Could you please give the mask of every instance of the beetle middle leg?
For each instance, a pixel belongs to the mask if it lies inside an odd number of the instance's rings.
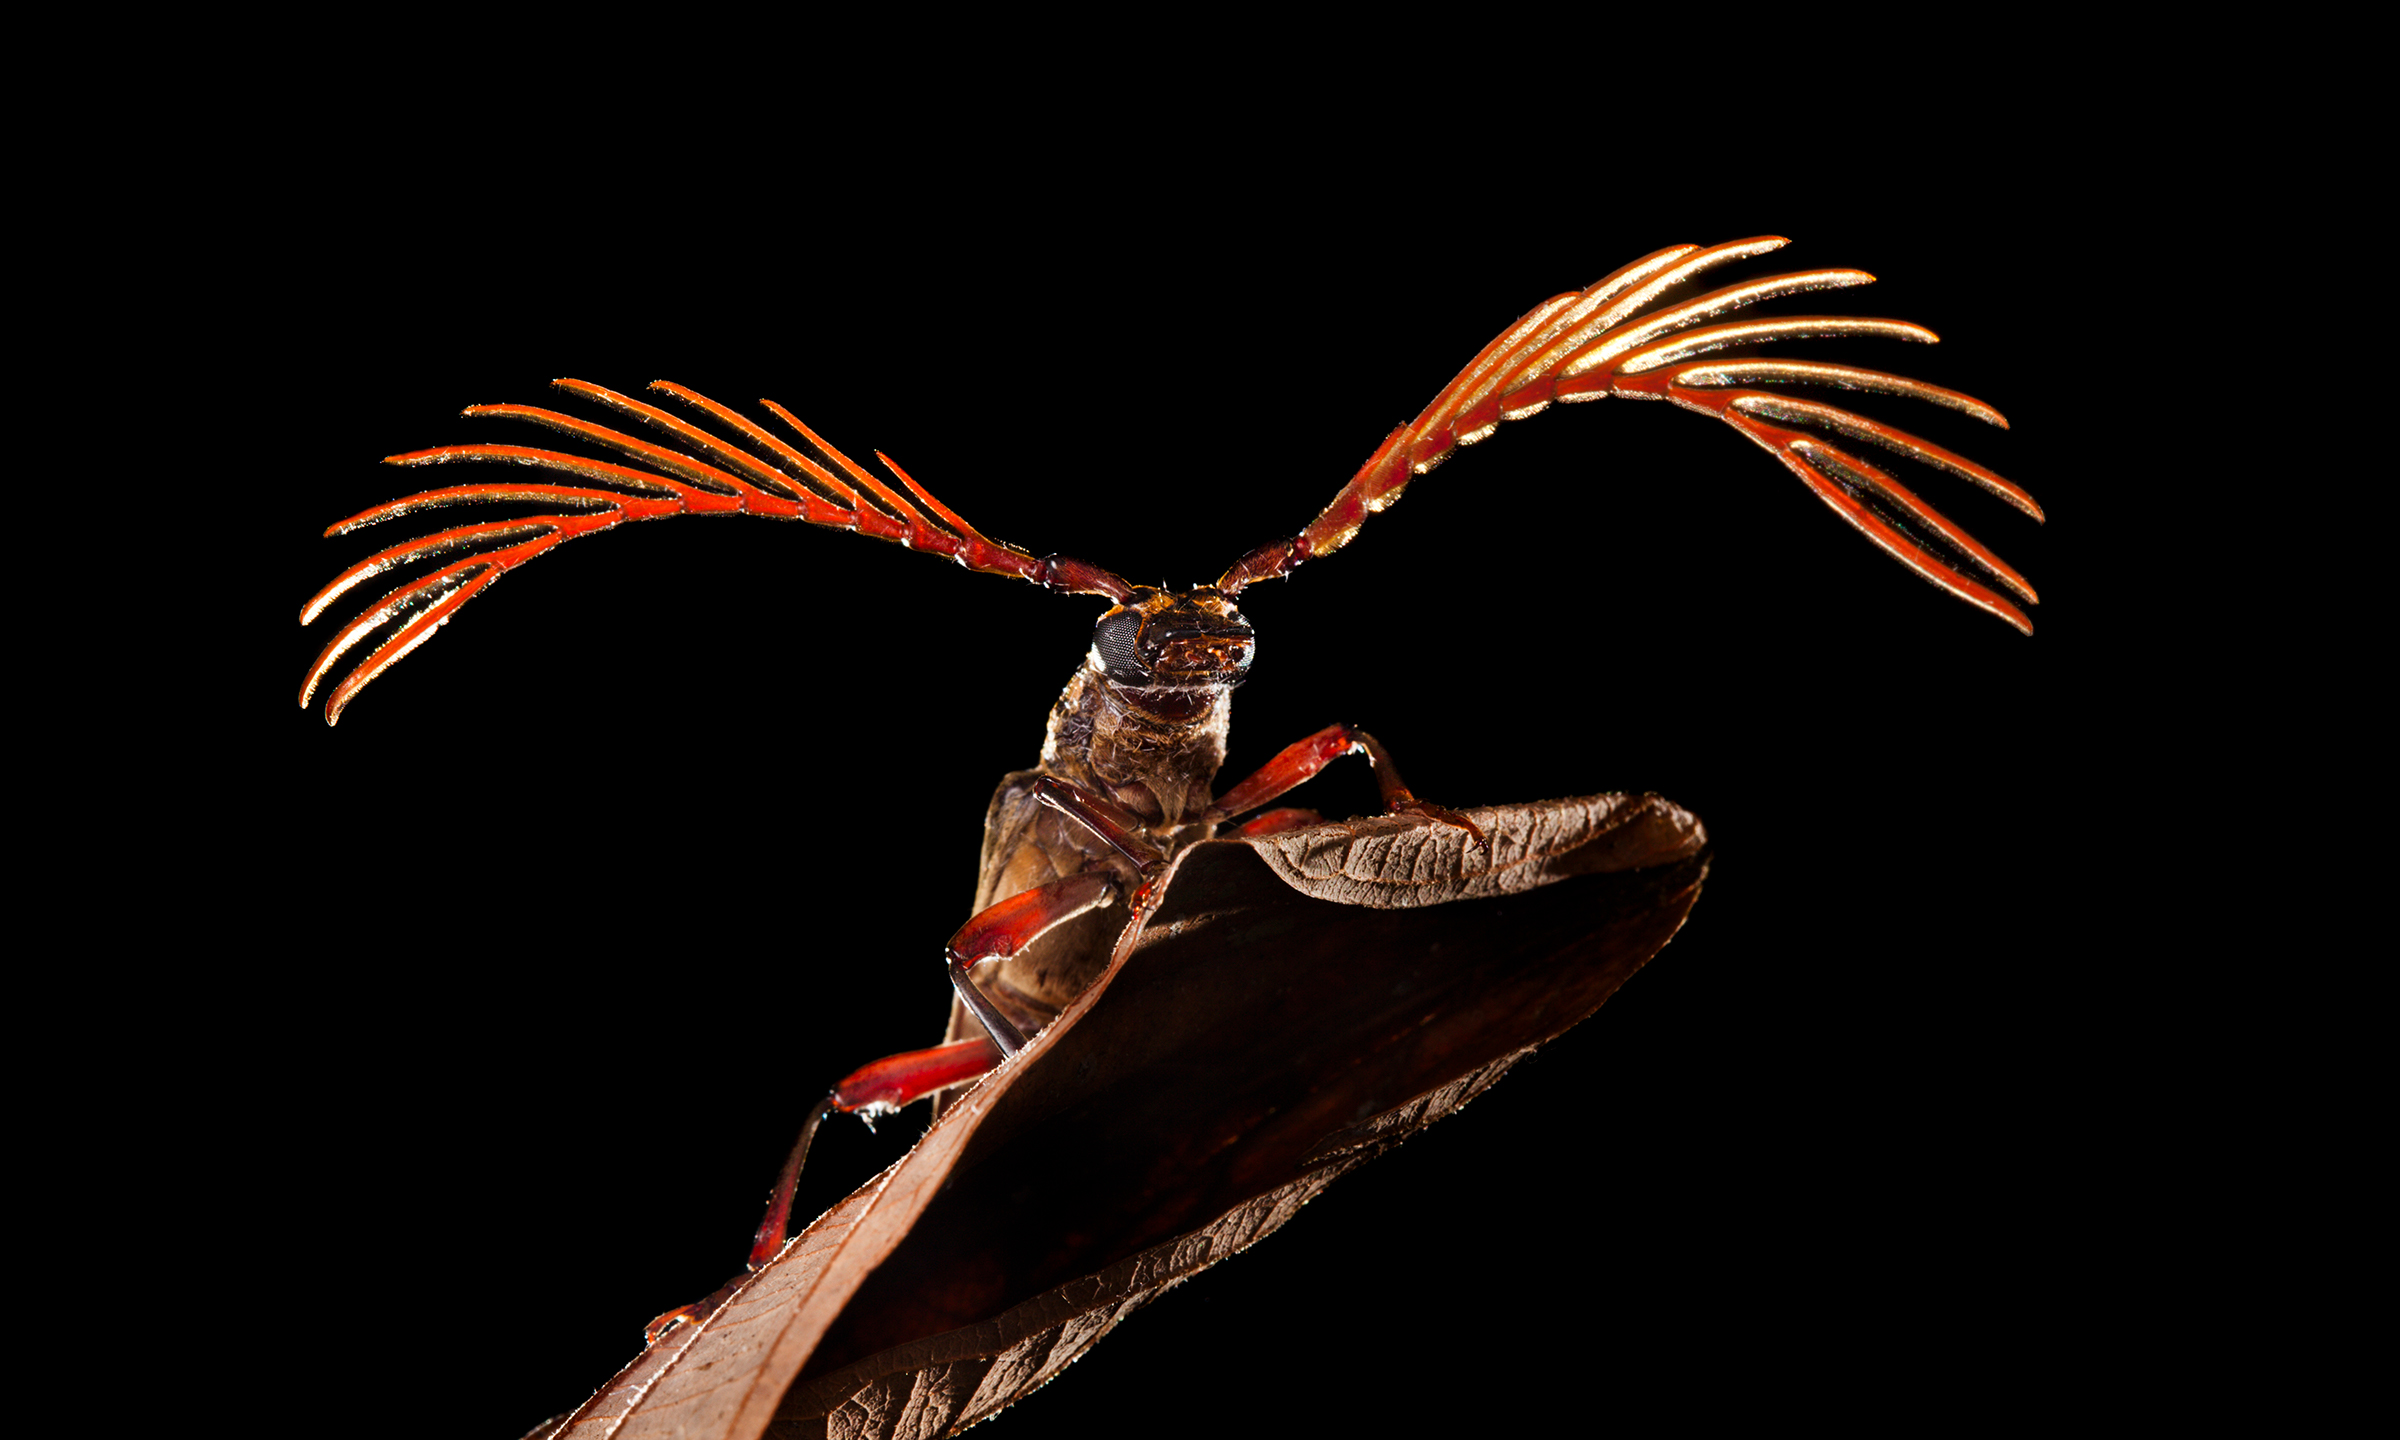
[[[1118,900],[1124,885],[1111,870],[1095,869],[1064,876],[1001,900],[980,911],[951,937],[944,956],[959,998],[987,1034],[924,1050],[905,1052],[874,1061],[847,1076],[813,1106],[779,1175],[748,1256],[752,1272],[767,1264],[786,1245],[794,1193],[817,1129],[829,1111],[878,1116],[981,1076],[1027,1044],[1025,1032],[971,977],[979,963],[1010,958],[1056,927]],[[1149,838],[1141,818],[1083,787],[1046,777],[1037,786],[1041,802],[1079,822],[1141,875],[1157,867],[1166,856]],[[681,1322],[705,1319],[733,1292],[732,1284],[708,1298],[658,1316],[644,1331],[652,1343]]]
[[[829,1110],[871,1116],[889,1113],[939,1091],[975,1079],[998,1065],[1003,1055],[989,1037],[979,1037],[928,1049],[897,1054],[874,1061],[841,1080],[808,1114],[797,1141],[780,1172],[767,1209],[753,1239],[747,1267],[755,1272],[783,1248],[787,1235],[790,1211],[798,1179],[819,1125]],[[699,1308],[688,1306],[655,1319],[646,1333],[654,1340],[664,1325]]]
[[[813,1107],[781,1172],[753,1241],[748,1263],[753,1271],[771,1259],[785,1244],[794,1191],[818,1126],[830,1110],[876,1117],[985,1074],[1028,1042],[1020,1029],[972,980],[971,970],[982,961],[1008,958],[1056,926],[1115,900],[1118,884],[1110,874],[1096,871],[1068,876],[1001,901],[977,914],[951,938],[945,953],[955,987],[971,1013],[985,1026],[988,1035],[877,1059],[843,1079]],[[645,1332],[653,1341],[676,1321],[703,1316],[714,1304],[706,1300],[659,1317]]]
[[[785,1246],[796,1185],[819,1125],[829,1111],[874,1115],[887,1113],[939,1091],[976,1078],[996,1067],[1003,1056],[989,1037],[979,1037],[938,1047],[893,1055],[870,1063],[846,1077],[812,1108],[781,1171],[749,1253],[745,1271],[754,1272],[766,1265]],[[654,1343],[680,1323],[701,1321],[715,1312],[742,1282],[740,1276],[708,1297],[658,1315],[644,1327],[645,1343]]]

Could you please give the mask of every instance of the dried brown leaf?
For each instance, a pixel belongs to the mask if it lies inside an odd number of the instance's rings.
[[[1335,1178],[1473,1099],[1534,1047],[1586,1017],[1675,933],[1705,875],[1705,837],[1695,817],[1656,797],[1603,796],[1467,811],[1493,842],[1487,859],[1454,827],[1384,816],[1262,838],[1208,842],[1177,856],[1147,923],[1121,940],[1108,972],[1028,1047],[943,1114],[908,1155],[821,1217],[705,1320],[670,1333],[547,1435],[597,1437],[932,1436],[987,1417],[1046,1382],[1136,1308],[1273,1231]]]

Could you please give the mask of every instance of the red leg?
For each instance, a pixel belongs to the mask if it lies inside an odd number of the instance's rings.
[[[953,936],[945,952],[953,983],[968,1009],[989,1032],[988,1036],[886,1057],[852,1072],[811,1109],[777,1180],[766,1212],[754,1236],[747,1267],[754,1272],[778,1254],[786,1243],[793,1195],[816,1131],[828,1111],[856,1113],[869,1120],[986,1073],[1026,1044],[1025,1037],[970,980],[976,963],[1011,957],[1051,928],[1115,900],[1119,883],[1108,873],[1094,871],[1065,877],[1000,901],[977,914]],[[1076,787],[1061,785],[1061,798],[1043,798],[1085,823],[1141,864],[1140,856],[1103,826],[1114,826],[1155,865],[1158,853],[1140,833],[1139,818]],[[645,1341],[653,1343],[677,1324],[706,1318],[731,1294],[738,1280],[705,1299],[660,1315],[645,1328]]]
[[[746,1270],[755,1272],[781,1251],[787,1240],[790,1211],[797,1183],[817,1129],[828,1110],[862,1114],[863,1119],[887,1113],[988,1072],[1000,1062],[1000,1051],[986,1036],[929,1049],[898,1054],[870,1063],[839,1082],[808,1114],[797,1141],[779,1175],[749,1255]],[[741,1282],[740,1277],[706,1298],[667,1312],[650,1321],[644,1332],[646,1343],[653,1343],[679,1323],[704,1319],[716,1310]]]
[[[829,1110],[858,1114],[869,1120],[984,1074],[999,1063],[1001,1052],[986,1036],[929,1049],[898,1054],[868,1064],[836,1084],[831,1094],[813,1108],[779,1177],[767,1211],[755,1234],[749,1265],[754,1270],[771,1258],[784,1244],[793,1192],[818,1124]]]
[[[1266,836],[1323,824],[1323,815],[1313,810],[1283,807],[1260,814],[1238,826],[1237,833],[1244,836]]]
[[[1166,857],[1148,837],[1146,823],[1137,815],[1107,799],[1070,782],[1045,776],[1032,787],[1038,801],[1079,822],[1146,874]]]
[[[946,952],[953,984],[969,1012],[986,1028],[1004,1056],[1017,1054],[1027,1040],[970,979],[972,968],[983,961],[1009,958],[1054,927],[1115,900],[1118,882],[1106,872],[1089,871],[1067,876],[1000,901],[976,915],[952,937]]]
[[[1209,813],[1212,818],[1226,819],[1246,812],[1279,796],[1312,777],[1333,760],[1359,750],[1352,727],[1336,723],[1284,749],[1252,775],[1221,796]]]
[[[828,1110],[856,1113],[869,1120],[985,1073],[1026,1044],[1023,1035],[968,978],[976,962],[1010,957],[1054,926],[1112,901],[1117,887],[1114,878],[1102,872],[1088,872],[1063,878],[996,903],[970,920],[951,940],[946,952],[955,986],[971,1012],[984,1024],[990,1036],[886,1057],[851,1073],[811,1110],[779,1178],[755,1237],[749,1263],[755,1270],[784,1245],[793,1193],[817,1127]],[[680,1310],[653,1322],[653,1328],[684,1314]]]
[[[1479,829],[1461,814],[1418,799],[1407,787],[1387,751],[1368,733],[1347,724],[1335,724],[1285,749],[1254,774],[1230,790],[1207,813],[1218,821],[1239,815],[1284,794],[1344,755],[1363,752],[1371,759],[1386,812],[1418,815],[1464,829],[1472,836],[1478,848],[1488,853],[1488,842]]]

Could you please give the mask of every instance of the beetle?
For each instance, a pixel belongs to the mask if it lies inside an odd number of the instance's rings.
[[[657,467],[641,480],[630,465],[514,446],[453,446],[394,458],[408,465],[505,460],[591,479],[601,476],[636,488],[635,499],[540,520],[462,527],[385,551],[344,573],[310,608],[315,615],[385,569],[435,554],[445,561],[435,576],[402,587],[338,633],[309,675],[312,686],[382,621],[401,623],[328,697],[328,720],[499,575],[568,538],[636,519],[715,508],[775,512],[903,541],[979,569],[1110,600],[1085,661],[1054,719],[1042,765],[1005,783],[991,810],[978,915],[953,942],[953,1033],[946,1047],[854,1073],[833,1108],[875,1110],[968,1078],[1077,988],[1074,957],[1089,955],[1089,938],[1141,903],[1142,875],[1167,852],[1271,799],[1343,753],[1368,753],[1386,804],[1442,820],[1453,813],[1414,797],[1366,732],[1345,726],[1299,742],[1226,795],[1210,797],[1231,685],[1246,673],[1255,636],[1237,605],[1243,590],[1336,551],[1411,481],[1510,419],[1529,417],[1552,402],[1618,396],[1666,399],[1722,418],[1771,453],[1874,544],[1953,595],[2023,630],[2032,592],[2020,577],[1858,453],[1861,442],[1885,444],[1971,480],[2039,518],[2028,496],[1971,461],[1784,388],[1808,381],[1895,393],[1989,420],[1997,413],[1961,395],[1855,367],[1728,361],[1718,351],[1731,343],[1813,334],[1931,338],[1896,322],[1787,321],[1741,328],[1709,323],[1730,309],[1800,290],[1862,283],[1858,272],[1815,271],[1724,288],[1661,313],[1669,285],[1781,243],[1768,239],[1660,252],[1531,315],[1413,422],[1394,432],[1311,526],[1241,557],[1211,586],[1179,593],[988,541],[894,467],[905,496],[791,422],[816,457],[686,390],[663,393],[755,448],[743,452],[778,478],[674,425],[672,413],[593,386],[571,385],[581,396],[670,433],[678,441],[637,452]],[[1093,757],[1121,737],[1093,715],[1128,705],[1178,757],[1163,770],[1129,771]],[[565,496],[498,483],[429,492],[353,517],[339,531],[442,503]],[[623,455],[634,437],[530,406],[472,410],[571,429]],[[1008,954],[989,971],[968,968],[995,939]],[[1043,898],[994,916],[989,907],[1037,892]],[[970,1018],[1001,1039],[995,1047],[966,1032]],[[476,544],[489,547],[452,562],[454,547]],[[1047,865],[1042,885],[1014,887]]]

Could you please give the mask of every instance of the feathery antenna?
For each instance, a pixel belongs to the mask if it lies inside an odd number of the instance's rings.
[[[1060,557],[1038,557],[986,538],[877,451],[880,459],[933,518],[771,401],[761,401],[833,469],[741,415],[680,385],[658,380],[650,386],[728,427],[774,458],[774,463],[651,405],[587,382],[561,379],[556,386],[645,423],[682,447],[674,450],[559,411],[514,404],[472,406],[465,416],[524,419],[604,447],[653,468],[640,469],[563,452],[500,444],[447,446],[388,457],[386,463],[411,467],[471,461],[513,464],[562,474],[582,483],[495,482],[421,491],[354,515],[325,531],[330,537],[433,508],[472,503],[529,502],[561,507],[561,513],[455,527],[386,549],[347,569],[309,601],[299,616],[305,626],[359,584],[391,569],[465,549],[476,552],[386,593],[332,637],[308,672],[298,698],[303,709],[340,658],[392,621],[405,621],[332,689],[324,709],[329,726],[362,689],[425,641],[467,602],[501,576],[569,540],[627,523],[682,514],[741,513],[849,530],[953,559],[969,569],[1023,579],[1055,589],[1121,600],[1135,588],[1102,568]]]
[[[2027,492],[1984,467],[1918,437],[1833,406],[1751,386],[1806,385],[1887,393],[1927,401],[2005,428],[2000,412],[1968,396],[1903,377],[1841,365],[1745,359],[1695,360],[1722,349],[1796,338],[1864,336],[1933,343],[1934,332],[1906,322],[1826,316],[1789,317],[1703,325],[1705,321],[1766,299],[1873,282],[1865,272],[1842,269],[1797,272],[1731,285],[1649,314],[1640,313],[1670,289],[1718,265],[1779,250],[1787,240],[1768,235],[1712,247],[1672,246],[1644,257],[1587,288],[1545,300],[1487,346],[1411,423],[1394,430],[1319,515],[1297,535],[1259,547],[1237,561],[1215,586],[1228,595],[1346,545],[1369,516],[1396,502],[1411,480],[1493,433],[1502,421],[1528,418],[1551,405],[1620,397],[1665,400],[1722,419],[1766,450],[1878,548],[1936,586],[2030,634],[2031,622],[1994,584],[2030,605],[2038,598],[2020,574],[1883,470],[1799,425],[1888,449],[1978,484],[2037,520],[2043,513]]]

